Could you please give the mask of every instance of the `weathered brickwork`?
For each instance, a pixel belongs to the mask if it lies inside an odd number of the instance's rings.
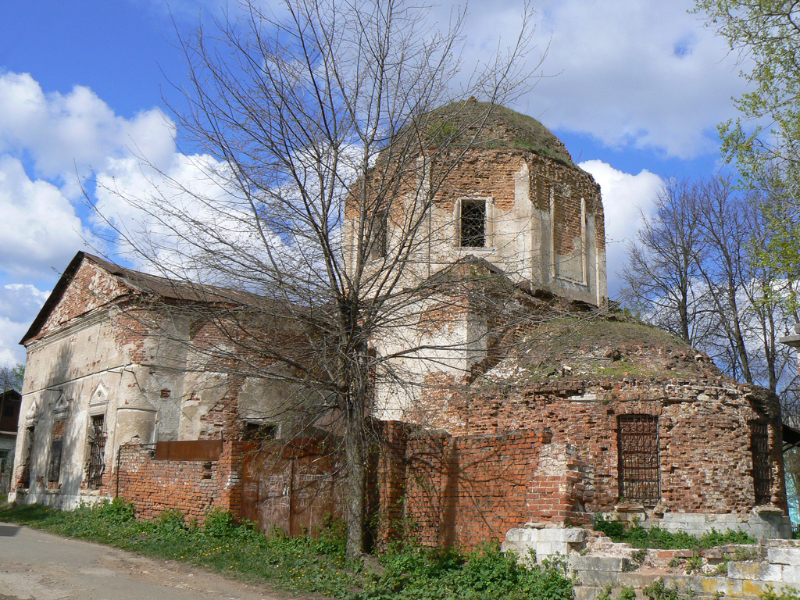
[[[582,509],[585,496],[582,467],[571,448],[553,444],[550,432],[529,430],[510,432],[504,434],[454,437],[440,433],[432,433],[398,422],[384,423],[385,444],[382,449],[379,472],[382,527],[380,539],[384,542],[409,533],[426,545],[471,548],[490,540],[502,540],[508,530],[531,520],[574,525],[586,524],[591,516]]]
[[[755,396],[749,387],[720,382],[678,382],[657,384],[650,382],[561,380],[530,384],[520,388],[461,392],[442,386],[428,396],[424,413],[415,419],[427,427],[443,429],[454,435],[494,435],[532,427],[543,428],[552,433],[552,443],[577,448],[576,460],[585,464],[586,509],[592,512],[612,511],[619,500],[618,445],[619,417],[623,415],[650,415],[658,417],[658,457],[661,493],[660,509],[681,512],[746,513],[755,506],[751,441],[751,421],[769,421],[771,480],[771,505],[786,510],[780,424],[773,409]]]
[[[138,518],[153,518],[168,510],[179,510],[189,518],[195,518],[202,522],[208,510],[215,508],[228,511],[237,516],[241,511],[241,470],[242,454],[240,442],[225,442],[219,460],[207,461],[155,460],[153,445],[127,445],[120,448],[119,466],[117,472],[104,478],[106,494],[124,498],[133,504]]]
[[[116,278],[111,276],[101,268],[94,264],[86,262],[79,268],[58,304],[49,315],[34,339],[38,339],[59,328],[76,317],[87,313],[107,304],[112,300],[128,292],[119,282]]]

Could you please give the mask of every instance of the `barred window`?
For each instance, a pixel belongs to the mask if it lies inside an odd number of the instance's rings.
[[[88,481],[89,487],[93,489],[99,488],[102,484],[102,478],[105,468],[105,458],[104,453],[106,441],[106,435],[103,415],[92,416],[90,427],[90,447],[89,458]]]
[[[50,456],[50,462],[47,479],[48,483],[54,485],[58,484],[60,477],[61,464],[65,423],[62,419],[54,422],[52,437]]]
[[[771,489],[772,485],[771,472],[769,461],[769,440],[767,423],[762,421],[750,421],[751,433],[751,448],[753,464],[753,474],[755,493],[755,502],[757,505],[770,503],[771,498]]]
[[[387,256],[388,250],[388,210],[381,210],[376,213],[372,225],[372,239],[370,240],[369,255],[373,259]]]
[[[462,200],[460,212],[460,243],[461,247],[473,247],[478,248],[486,246],[486,200]]]
[[[32,453],[35,434],[35,426],[28,426],[25,431],[24,451],[22,472],[20,477],[19,486],[23,488],[30,488],[31,479],[30,477],[30,473],[32,458]]]
[[[619,479],[619,493],[621,498],[636,501],[648,506],[654,506],[659,502],[660,496],[659,452],[658,443],[658,417],[648,415],[622,415],[618,417]]]

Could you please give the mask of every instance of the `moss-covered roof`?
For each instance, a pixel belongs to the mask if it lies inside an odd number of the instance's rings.
[[[683,378],[697,380],[715,379],[724,376],[709,357],[676,336],[655,327],[633,320],[595,315],[591,317],[560,318],[544,323],[528,333],[513,353],[486,373],[486,379],[499,383],[503,381],[520,383],[567,376],[584,379],[650,378],[661,379]]]
[[[446,139],[451,143],[458,145],[459,141],[471,140],[477,133],[474,143],[477,147],[526,150],[561,161],[574,166],[570,155],[563,143],[541,123],[533,118],[502,106],[472,99],[453,103],[434,109],[421,117],[432,143]]]

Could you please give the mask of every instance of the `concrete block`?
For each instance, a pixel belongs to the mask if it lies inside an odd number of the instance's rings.
[[[608,585],[615,587],[619,585],[618,577],[618,573],[603,571],[572,571],[580,586],[590,586],[599,588],[603,588]]]
[[[623,572],[630,564],[630,560],[623,557],[605,557],[583,556],[570,556],[569,561],[570,567],[576,571],[596,571]]]
[[[504,539],[508,542],[525,542],[538,539],[538,530],[522,528],[509,529]]]
[[[800,548],[768,548],[767,553],[768,562],[786,565],[798,566],[798,570],[800,570]]]
[[[574,589],[574,600],[595,600],[604,591],[605,587],[587,586],[576,586]],[[617,595],[612,592],[611,597],[615,597]]]
[[[800,588],[800,566],[796,565],[782,565],[782,583],[787,586],[791,586],[796,588]]]
[[[580,543],[584,541],[586,537],[586,531],[581,528],[570,528],[554,529],[545,529],[537,530],[540,534],[539,539],[543,541],[559,542],[564,543]]]
[[[731,562],[728,566],[728,577],[735,579],[742,579],[760,581],[782,581],[782,565],[776,565],[761,561],[743,561],[741,562]]]

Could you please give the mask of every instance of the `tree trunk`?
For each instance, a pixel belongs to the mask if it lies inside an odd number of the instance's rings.
[[[348,477],[347,496],[347,543],[346,550],[348,558],[355,558],[364,553],[365,523],[366,472],[364,433],[364,396],[357,391],[348,398],[348,410],[345,437],[345,447]]]

